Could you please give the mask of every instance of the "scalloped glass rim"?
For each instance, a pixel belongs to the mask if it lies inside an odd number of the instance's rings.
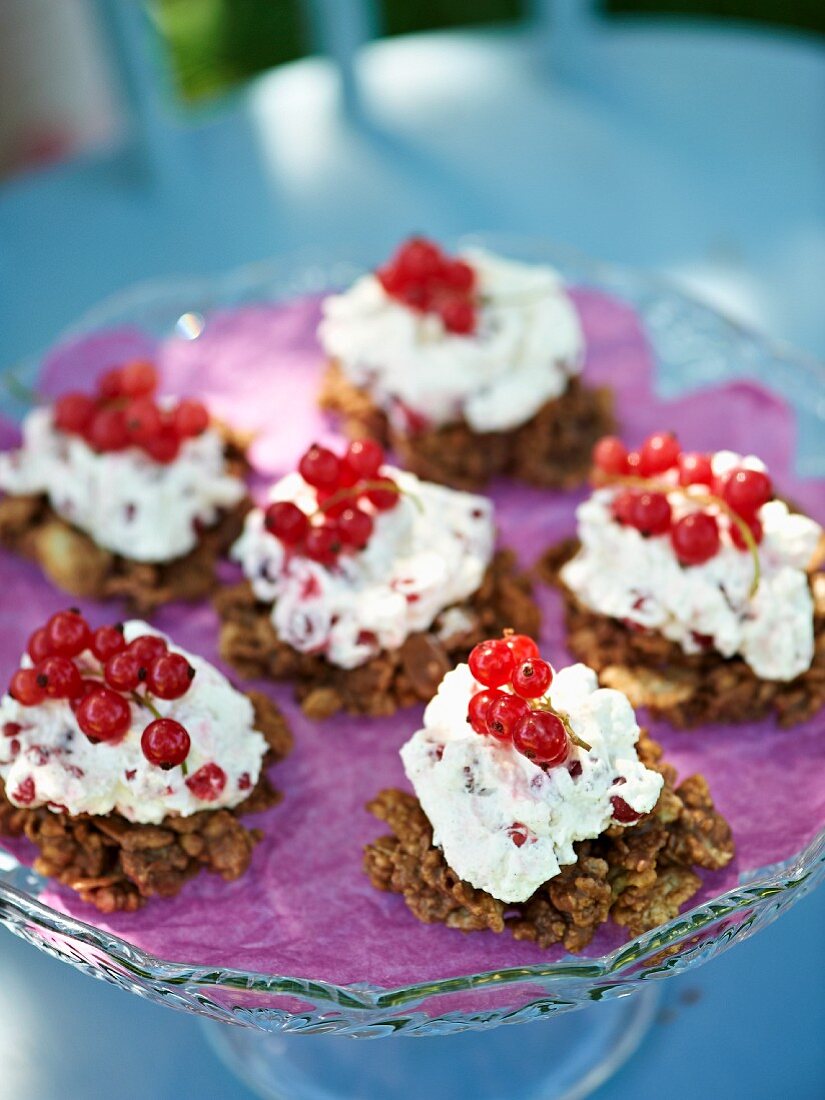
[[[342,986],[304,978],[202,967],[158,959],[120,938],[49,908],[35,897],[43,881],[0,850],[0,922],[41,949],[88,972],[150,998],[215,1019],[271,1030],[335,1031],[365,1036],[401,1031],[430,1034],[516,1022],[629,993],[638,981],[657,979],[699,963],[754,932],[815,887],[825,875],[825,829],[808,847],[784,863],[753,872],[748,881],[597,959],[577,958],[389,988],[363,983]],[[553,263],[570,282],[604,288],[633,305],[643,320],[657,357],[657,387],[667,396],[735,376],[755,377],[781,394],[796,408],[799,424],[800,474],[825,475],[825,454],[810,445],[825,426],[825,368],[815,360],[754,333],[659,279],[587,258],[571,250],[537,240],[486,234],[465,239],[523,259]],[[252,264],[215,278],[147,281],[104,301],[63,334],[64,338],[129,321],[157,335],[167,334],[180,316],[254,302],[276,301],[344,284],[369,265],[353,261],[363,250],[353,249],[346,259],[318,251]],[[438,999],[466,991],[504,990],[527,983],[536,990],[526,1003],[461,1012],[438,1012]],[[17,366],[15,376],[26,383],[35,380],[40,360],[34,357]],[[291,1007],[250,1003],[250,996],[289,997]],[[427,1001],[426,1012],[398,1014]]]

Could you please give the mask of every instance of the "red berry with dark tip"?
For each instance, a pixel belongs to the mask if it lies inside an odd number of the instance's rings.
[[[669,530],[671,522],[671,508],[667,496],[661,493],[652,493],[643,491],[634,495],[629,511],[627,522],[645,536],[663,535]]]
[[[47,657],[35,666],[35,670],[38,682],[48,697],[58,699],[71,699],[77,696],[81,690],[81,675],[73,661],[65,656],[54,655]]]
[[[722,495],[727,504],[740,515],[751,516],[772,498],[773,490],[770,478],[762,471],[742,468],[732,471],[725,480]]]
[[[360,439],[350,443],[345,454],[344,461],[361,479],[370,480],[376,479],[385,460],[384,450],[379,443],[370,439]]]
[[[76,610],[59,611],[51,617],[45,627],[50,647],[53,653],[69,657],[76,657],[90,647],[92,639],[92,632],[85,618]]]
[[[718,552],[720,544],[718,524],[714,516],[703,512],[696,512],[684,516],[671,527],[670,536],[675,553],[680,562],[685,565],[699,565],[709,560]]]
[[[315,561],[329,567],[335,563],[340,547],[340,541],[336,529],[328,523],[316,526],[311,526],[304,541],[304,552],[306,556]]]
[[[23,706],[35,706],[41,704],[46,698],[45,688],[38,682],[38,675],[34,668],[23,668],[16,671],[12,676],[9,688],[9,695]]]
[[[501,692],[490,704],[487,710],[487,732],[496,739],[502,741],[508,741],[512,740],[514,730],[517,723],[529,713],[529,706],[525,699],[518,696]]]
[[[146,667],[155,660],[167,652],[167,644],[163,638],[157,635],[149,634],[144,634],[132,640],[128,645],[127,650],[142,666]]]
[[[538,710],[528,712],[516,725],[513,732],[513,743],[516,749],[535,763],[550,766],[555,766],[564,762],[569,754],[569,743],[564,724],[558,716],[547,711]]]
[[[93,398],[81,393],[68,393],[57,398],[54,407],[54,424],[58,430],[71,434],[81,435],[85,434],[97,409],[97,405]]]
[[[117,742],[125,736],[131,726],[131,708],[122,695],[104,686],[84,697],[75,711],[78,725],[91,742]]]
[[[473,695],[469,702],[467,719],[474,731],[480,734],[487,734],[487,714],[492,702],[506,694],[493,689],[485,689]]]
[[[171,422],[178,436],[185,439],[199,436],[206,430],[210,422],[209,412],[203,402],[189,398],[183,398],[177,405],[171,415]]]
[[[122,626],[101,626],[92,634],[91,649],[94,655],[104,664],[111,657],[125,649],[126,645]]]
[[[611,512],[614,518],[620,523],[624,525],[633,525],[634,510],[636,501],[641,492],[636,489],[626,489],[619,492],[614,498],[611,505]]]
[[[216,763],[208,763],[199,768],[195,773],[186,779],[186,785],[198,800],[207,802],[216,801],[224,790],[227,780],[226,773]]]
[[[513,689],[521,698],[532,699],[538,698],[546,694],[553,680],[553,670],[549,663],[539,658],[531,658],[518,665],[513,673],[512,682]]]
[[[340,460],[332,451],[317,444],[313,444],[300,459],[298,470],[306,483],[316,488],[336,488],[339,482]]]
[[[295,504],[289,501],[277,501],[270,504],[264,512],[264,524],[267,531],[288,546],[295,546],[304,538],[309,528],[309,520],[305,512]]]
[[[27,653],[35,664],[42,660],[54,652],[45,627],[41,627],[34,631],[30,637],[27,644]]]
[[[628,471],[628,450],[621,440],[615,436],[607,436],[598,441],[594,448],[593,455],[594,466],[603,473],[616,476],[625,475]]]
[[[142,662],[133,654],[126,650],[120,650],[107,659],[104,666],[104,677],[107,684],[113,689],[124,692],[133,691],[138,687],[141,681],[141,670],[146,668]]]
[[[195,675],[195,670],[181,653],[166,653],[155,660],[147,669],[146,684],[150,692],[162,699],[171,700],[182,697],[188,690]]]
[[[667,432],[657,432],[648,437],[645,441],[640,451],[639,473],[644,477],[651,477],[665,472],[675,466],[679,458],[681,450],[678,440],[674,434]]]
[[[164,718],[153,720],[144,730],[141,739],[141,749],[146,759],[152,764],[166,770],[182,764],[188,756],[191,745],[191,739],[185,727],[175,720]]]
[[[343,511],[337,519],[336,524],[338,535],[342,544],[355,549],[361,549],[366,546],[372,533],[374,524],[372,517],[359,508],[349,507]]]
[[[134,443],[142,446],[160,433],[164,423],[162,414],[155,401],[148,397],[131,400],[124,410],[126,429],[130,439]]]
[[[512,651],[504,639],[484,641],[476,645],[470,653],[468,662],[471,673],[476,681],[487,687],[496,688],[509,683],[516,667]]]
[[[679,484],[683,486],[698,484],[710,486],[713,482],[713,475],[711,459],[709,455],[696,452],[688,452],[680,455],[678,460],[679,478]]]

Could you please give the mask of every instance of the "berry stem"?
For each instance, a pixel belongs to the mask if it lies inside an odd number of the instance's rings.
[[[566,713],[555,709],[550,703],[546,696],[536,699],[528,700],[528,704],[532,710],[539,710],[548,712],[556,716],[562,723],[570,741],[577,746],[588,752],[592,750],[592,746],[576,734],[572,727],[569,717]]]
[[[600,484],[617,485],[633,488],[641,488],[648,491],[665,494],[678,493],[689,501],[704,505],[717,507],[736,525],[749,552],[753,563],[753,576],[748,596],[753,599],[758,589],[761,577],[761,569],[757,543],[749,526],[724,500],[714,494],[694,491],[694,486],[675,486],[640,477],[625,475],[607,475],[599,480]]]
[[[162,716],[152,701],[148,693],[141,695],[135,690],[130,693],[134,702],[150,711],[154,718],[158,719],[162,718]]]
[[[331,508],[351,498],[356,500],[366,492],[370,490],[382,490],[393,493],[399,496],[405,496],[413,502],[419,511],[423,513],[423,505],[417,496],[399,487],[395,482],[391,483],[391,479],[363,480],[356,485],[340,489],[318,506],[316,513],[323,515]]]
[[[20,402],[31,406],[35,406],[43,404],[44,400],[41,395],[21,381],[12,370],[7,370],[2,377],[6,388],[11,396]]]

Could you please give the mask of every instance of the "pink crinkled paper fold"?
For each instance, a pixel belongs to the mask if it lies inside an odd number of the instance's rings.
[[[163,959],[344,983],[365,982],[385,987],[550,961],[563,955],[491,933],[469,934],[416,922],[400,897],[373,891],[361,869],[361,848],[383,829],[362,807],[382,786],[405,785],[397,750],[419,725],[420,707],[400,712],[390,719],[335,718],[320,725],[307,720],[293,702],[289,686],[257,685],[273,696],[291,719],[296,741],[295,753],[272,774],[285,797],[281,804],[254,821],[266,830],[247,875],[233,884],[202,874],[171,901],[152,901],[140,912],[103,917],[65,889],[49,886],[42,897],[49,905],[120,936]],[[258,433],[251,456],[260,474],[271,477],[290,469],[307,443],[331,433],[313,404],[323,361],[314,337],[318,300],[305,298],[286,305],[250,307],[212,315],[198,340],[173,337],[158,346],[137,331],[103,332],[58,346],[45,360],[41,386],[47,394],[86,384],[101,369],[131,355],[156,354],[168,391],[204,395],[219,416]],[[658,722],[650,727],[683,777],[698,770],[706,775],[718,806],[732,824],[738,848],[736,860],[726,871],[705,875],[700,901],[725,891],[751,870],[793,857],[825,825],[825,714],[784,732],[768,722],[679,733]],[[755,451],[768,463],[781,490],[825,521],[825,483],[795,479],[791,471],[796,433],[791,409],[758,385],[738,381],[665,402],[653,390],[651,353],[633,311],[598,292],[581,290],[575,296],[589,345],[585,381],[613,387],[624,437],[633,442],[660,426],[677,430],[686,448]],[[502,543],[514,547],[525,565],[532,565],[545,547],[574,531],[574,510],[582,494],[556,494],[500,482],[493,491]],[[31,566],[4,553],[0,557],[0,671],[10,675],[28,633],[65,600]],[[177,641],[217,663],[217,617],[209,605],[164,608],[154,621]],[[541,588],[543,649],[558,666],[567,663],[558,595]],[[624,931],[608,926],[585,953],[596,957],[624,941]],[[86,605],[94,622],[110,621],[119,610]],[[4,424],[0,444],[9,446],[14,431]]]

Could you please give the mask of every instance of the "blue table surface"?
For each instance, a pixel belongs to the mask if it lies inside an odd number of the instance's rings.
[[[528,35],[440,35],[378,43],[363,52],[364,118],[358,125],[339,111],[334,71],[314,58],[269,74],[223,108],[186,126],[174,119],[147,156],[99,157],[14,181],[0,188],[0,366],[39,350],[98,300],[138,280],[161,275],[209,273],[309,244],[336,247],[354,241],[379,257],[411,228],[446,237],[483,228],[538,234],[620,262],[665,272],[744,320],[825,357],[822,288],[825,284],[825,54],[812,40],[748,32],[630,25],[602,37],[599,58],[586,79],[562,82]],[[825,1095],[822,998],[824,893],[820,891],[754,938],[695,972],[667,981],[660,1016],[637,1056],[597,1093],[601,1098],[715,1095],[812,1098]],[[196,1020],[97,983],[0,931],[0,1100],[84,1100],[107,1091],[122,1097],[250,1096],[216,1061]]]

